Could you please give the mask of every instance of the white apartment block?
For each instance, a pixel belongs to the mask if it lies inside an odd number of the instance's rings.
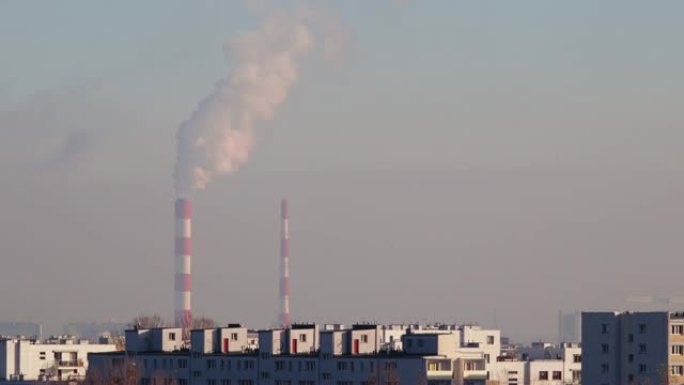
[[[567,343],[556,345],[539,342],[527,347],[518,347],[516,359],[511,358],[503,359],[490,365],[490,383],[504,385],[556,385],[581,384],[581,373],[582,351],[580,345]]]
[[[132,366],[141,385],[164,385],[171,380],[180,385],[485,385],[488,377],[487,359],[495,363],[499,344],[499,331],[486,330],[470,325],[459,327],[429,327],[421,328],[397,326],[389,327],[365,324],[353,325],[350,329],[339,326],[325,326],[321,328],[312,324],[297,324],[288,329],[260,330],[258,336],[258,351],[249,340],[247,329],[239,325],[231,325],[221,328],[193,330],[191,334],[191,346],[189,350],[177,343],[180,330],[171,328],[127,331],[127,351],[116,353],[92,354],[90,358],[93,375],[118,376]],[[387,348],[389,343],[401,346],[401,350]]]
[[[21,381],[25,382],[40,381],[57,381],[80,380],[85,377],[88,366],[88,353],[114,352],[117,347],[113,344],[93,344],[85,340],[78,340],[71,337],[55,337],[43,341],[21,338],[6,338],[0,339],[0,382]]]
[[[684,384],[684,313],[664,312],[626,312],[622,313],[602,312],[584,312],[582,316],[583,359],[582,368],[584,384],[591,385],[662,384]]]

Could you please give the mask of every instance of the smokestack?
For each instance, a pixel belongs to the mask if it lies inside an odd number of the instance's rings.
[[[289,304],[290,296],[289,265],[289,244],[288,221],[288,207],[287,200],[283,199],[281,202],[281,238],[280,251],[281,263],[280,292],[280,311],[279,322],[281,327],[286,328],[290,327],[291,321]]]
[[[188,199],[178,198],[175,203],[175,326],[183,328],[184,339],[190,336],[188,335],[192,320],[191,309],[191,203]]]

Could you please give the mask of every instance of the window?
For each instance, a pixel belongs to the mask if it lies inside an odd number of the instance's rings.
[[[628,362],[631,363],[634,361],[634,356],[633,354],[629,354],[628,357]]]
[[[602,344],[601,349],[602,349],[602,353],[604,354],[608,354],[609,352],[609,345],[607,344]]]
[[[361,342],[363,343],[367,343],[368,341],[368,335],[365,334],[361,336]]]
[[[607,323],[603,323],[602,325],[601,323],[601,333],[604,334],[608,334],[608,325]]]
[[[633,374],[629,374],[628,377],[628,381],[631,385],[634,381],[634,376]]]
[[[281,360],[275,362],[275,370],[277,371],[281,371],[285,369],[285,362]]]
[[[221,381],[221,385],[231,385],[231,380],[229,379],[222,379]]]
[[[548,375],[548,371],[540,371],[538,374],[538,379],[541,380],[547,380],[549,379]]]
[[[629,335],[628,333],[628,342],[631,343],[634,341],[634,336],[631,332]]]
[[[675,366],[671,366],[671,375],[676,376],[680,376],[684,375],[684,366],[680,365],[673,365]]]
[[[684,355],[684,345],[672,345],[671,352],[674,355]]]
[[[231,340],[233,341],[237,341],[238,339],[238,333],[231,333]]]
[[[418,339],[417,341],[417,345],[420,349],[421,348],[424,346],[424,342],[423,339]]]
[[[495,343],[495,339],[494,336],[487,336],[487,344],[492,345]]]
[[[187,360],[185,359],[179,359],[178,362],[178,368],[184,369],[182,368],[187,368]]]
[[[176,333],[172,332],[170,332],[169,335],[169,340],[174,341],[176,340]]]
[[[647,329],[646,324],[642,323],[638,324],[639,334],[645,334]]]
[[[553,371],[552,378],[554,380],[561,380],[562,378],[562,372],[560,371]]]
[[[647,366],[644,364],[640,364],[639,367],[639,372],[642,373],[646,373],[647,371]]]
[[[581,370],[571,370],[573,383],[574,382],[577,383],[577,382],[581,382]]]
[[[192,374],[193,377],[201,377],[201,371],[193,371]]]
[[[307,338],[307,335],[305,334],[300,334],[300,341],[302,342],[306,342],[307,340],[306,336]]]
[[[605,363],[601,364],[601,372],[604,373],[608,373],[609,371],[609,367],[608,363]]]
[[[180,378],[179,380],[178,378],[178,385],[188,385],[187,381],[188,380],[184,378]],[[229,383],[228,385],[230,385]]]
[[[579,354],[574,354],[573,357],[573,362],[576,363],[581,363],[581,355]]]
[[[673,335],[684,335],[684,325],[672,325],[671,330]]]
[[[486,363],[489,364],[490,362],[490,354],[484,354],[484,358]]]
[[[647,351],[647,346],[644,344],[639,344],[639,353],[641,354],[645,354]]]
[[[214,379],[207,379],[206,381],[206,385],[216,385],[216,380]]]

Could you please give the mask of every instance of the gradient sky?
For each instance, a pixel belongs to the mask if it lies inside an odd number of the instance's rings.
[[[624,309],[628,295],[681,297],[684,242],[684,129],[684,52],[682,48],[684,1],[574,1],[334,0],[325,5],[345,23],[346,46],[343,56],[332,65],[315,54],[303,64],[299,80],[275,120],[258,128],[258,143],[249,163],[236,174],[220,178],[194,197],[193,313],[259,327],[271,324],[277,313],[278,200],[286,195],[291,201],[292,309],[294,319],[327,322],[475,321],[500,328],[517,341],[556,337],[558,310]],[[259,19],[233,0],[72,1],[0,0],[0,153],[3,265],[0,271],[0,305],[5,320],[42,322],[52,331],[73,320],[128,320],[140,312],[158,312],[171,319],[173,300],[173,170],[176,130],[232,65],[223,45],[232,35],[254,27]]]

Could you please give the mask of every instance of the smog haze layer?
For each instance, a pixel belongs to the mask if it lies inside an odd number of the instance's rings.
[[[517,341],[555,338],[558,310],[618,310],[630,307],[624,298],[635,295],[679,297],[684,214],[683,119],[680,110],[684,100],[684,53],[679,48],[684,3],[504,1],[316,1],[317,14],[293,13],[311,29],[311,47],[294,44],[292,63],[287,60],[286,96],[267,103],[274,110],[250,123],[249,156],[193,194],[193,314],[266,327],[276,320],[278,308],[278,204],[283,196],[290,201],[291,309],[294,320],[323,322],[402,321],[476,322],[497,327]],[[259,28],[274,13],[237,2],[146,1],[97,4],[83,0],[57,4],[29,0],[0,3],[0,133],[3,216],[0,227],[4,266],[0,271],[0,299],[6,320],[42,322],[50,333],[75,320],[130,320],[135,314],[155,312],[173,318],[173,200],[178,130],[239,66],[234,39]],[[295,2],[279,1],[273,9],[297,9]],[[201,155],[192,158],[221,171]]]

